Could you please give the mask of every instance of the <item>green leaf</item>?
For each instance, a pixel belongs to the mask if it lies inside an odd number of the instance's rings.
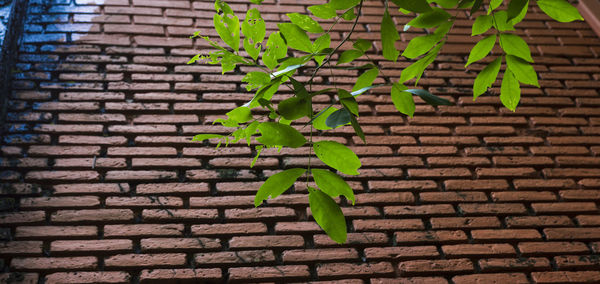
[[[250,168],[253,168],[259,157],[264,147],[263,145],[258,145],[255,147],[256,153],[256,154],[252,161],[251,160]]]
[[[234,109],[227,113],[226,114],[230,120],[231,120],[237,123],[244,123],[248,121],[253,119],[250,108],[242,106]]]
[[[458,8],[461,9],[469,8],[473,7],[475,0],[461,0],[458,5]]]
[[[355,197],[352,188],[345,182],[343,178],[336,174],[328,170],[318,169],[311,169],[312,174],[316,184],[321,190],[323,192],[333,198],[337,197],[341,195],[345,196],[348,200],[352,201],[352,205],[356,204],[355,203]]]
[[[256,8],[251,8],[247,13],[244,21],[242,24],[242,32],[245,36],[243,43],[244,48],[249,55],[256,61],[258,57],[261,49],[261,44],[264,39],[265,35],[266,25],[259,12]]]
[[[349,111],[348,111],[344,108],[337,110],[329,115],[326,119],[325,121],[325,125],[330,128],[333,129],[346,124],[351,123],[351,115]]]
[[[354,152],[344,145],[334,141],[320,141],[314,143],[313,148],[317,157],[327,165],[347,175],[358,175],[359,173],[357,170],[362,164]]]
[[[399,81],[401,84],[411,79],[416,77],[415,85],[417,85],[419,80],[421,77],[425,69],[434,61],[445,42],[441,42],[434,48],[425,56],[419,60],[415,62],[401,72],[401,77]]]
[[[290,120],[295,120],[305,116],[310,116],[311,110],[311,103],[309,99],[296,97],[292,97],[282,101],[278,105],[278,111],[285,119]]]
[[[304,136],[294,128],[290,126],[279,123],[273,122],[263,122],[258,126],[258,130],[261,132],[262,136],[255,139],[261,143],[268,146],[287,146],[293,148],[297,148],[305,144],[306,140]]]
[[[339,244],[345,243],[347,239],[347,229],[345,219],[339,205],[329,196],[321,191],[317,190],[313,188],[309,188],[309,204],[313,217],[317,223],[327,234],[332,240]]]
[[[520,88],[519,83],[510,70],[506,70],[502,81],[500,99],[504,106],[514,112],[515,111],[520,99]]]
[[[442,8],[447,9],[451,9],[456,7],[459,3],[459,1],[457,0],[434,0],[429,2],[434,2],[440,5]]]
[[[345,20],[349,21],[355,19],[357,16],[354,11],[354,9],[349,9],[340,16]]]
[[[394,105],[399,112],[407,115],[413,117],[415,110],[415,105],[414,100],[411,93],[404,91],[407,89],[404,85],[397,83],[393,83],[391,91],[391,98]]]
[[[507,11],[507,20],[509,21],[513,19],[519,15],[526,6],[528,4],[528,0],[511,0],[508,6]]]
[[[328,126],[327,127],[326,121],[329,116],[333,113],[337,111],[338,109],[334,107],[329,107],[320,113],[319,113],[317,118],[314,118],[313,122],[312,122],[315,129],[322,130],[328,130],[333,128]]]
[[[380,30],[382,48],[383,52],[383,57],[388,60],[396,62],[397,59],[400,53],[395,47],[395,43],[400,37],[397,31],[394,23],[386,8],[383,16],[381,24],[381,32]]]
[[[494,27],[499,31],[502,32],[509,31],[513,31],[515,30],[513,25],[512,24],[512,23],[507,20],[507,12],[503,10],[494,13],[493,18]]]
[[[282,35],[285,39],[288,46],[291,48],[295,49],[309,53],[313,53],[313,46],[306,32],[296,25],[291,23],[279,23],[278,26]]]
[[[341,104],[351,113],[358,116],[358,104],[355,98],[347,91],[342,89],[338,89],[338,93],[337,93]]]
[[[356,6],[360,3],[360,0],[331,0],[329,3],[329,4],[333,9],[338,10],[346,10]]]
[[[374,81],[377,77],[379,73],[379,69],[375,67],[366,71],[363,73],[358,77],[356,82],[352,89],[352,92],[359,90],[366,87],[371,86]]]
[[[284,41],[281,37],[279,32],[274,32],[276,33],[271,33],[268,39],[267,44],[267,48],[263,54],[262,60],[265,65],[271,70],[277,68],[278,60],[285,57],[287,54],[287,46]]]
[[[324,31],[323,30],[319,23],[307,15],[296,13],[289,13],[287,14],[286,14],[292,23],[295,24],[302,29],[308,32],[315,33],[321,33]]]
[[[320,66],[322,64],[325,57],[327,55],[333,51],[333,50],[329,48],[331,41],[330,35],[327,32],[319,37],[314,41],[313,47],[313,51],[316,52],[325,52],[325,54],[316,56],[314,58]]]
[[[433,33],[429,35],[421,36],[411,39],[408,45],[403,52],[402,56],[413,59],[422,55],[426,53],[433,48],[435,44],[439,41],[439,37]]]
[[[269,74],[263,72],[257,71],[253,71],[248,73],[247,73],[245,77],[242,79],[242,82],[247,82],[246,90],[249,91],[256,88],[259,88],[268,84],[271,80]]]
[[[472,6],[471,7],[470,14],[472,15],[478,11],[482,5],[483,4],[483,0],[475,0]],[[495,0],[491,0],[493,1]],[[499,0],[501,1],[503,0]]]
[[[520,13],[515,17],[513,19],[509,20],[509,23],[514,26],[515,25],[522,21],[525,18],[526,14],[527,14],[529,1],[527,0],[525,5],[522,9]]]
[[[473,88],[474,100],[479,96],[487,91],[488,88],[492,86],[492,85],[496,80],[499,71],[501,66],[502,56],[500,56],[488,65],[479,73],[474,82]]]
[[[359,39],[355,41],[353,45],[354,48],[363,52],[365,52],[371,48],[372,46],[372,42],[368,40],[363,39]]]
[[[432,9],[428,2],[425,0],[390,0],[400,8],[413,12],[418,13],[424,13],[432,11]]]
[[[476,19],[473,24],[472,29],[472,33],[471,35],[473,36],[485,33],[486,32],[492,27],[493,23],[493,19],[491,15],[481,15],[476,18]]]
[[[488,10],[488,15],[493,11],[499,7],[503,2],[503,0],[490,0],[490,6]]]
[[[213,22],[216,30],[222,40],[235,51],[239,51],[240,33],[240,28],[239,19],[233,12],[229,5],[224,2],[217,0],[215,3],[215,8],[217,12],[223,11],[222,15],[215,13],[213,17]]]
[[[418,96],[424,101],[428,104],[433,106],[446,105],[453,105],[450,101],[432,94],[426,90],[420,89],[408,89],[404,91]]]
[[[481,40],[474,46],[469,55],[468,61],[465,65],[465,68],[466,67],[472,63],[482,59],[488,55],[490,53],[494,46],[497,38],[496,34],[492,34],[487,36]]]
[[[223,138],[226,136],[215,134],[199,134],[194,136],[191,141],[202,141],[207,139],[218,138]]]
[[[333,18],[337,16],[336,10],[333,8],[328,4],[323,4],[321,5],[317,5],[309,6],[308,9],[313,15],[319,18],[324,19],[329,19]]]
[[[360,137],[364,144],[365,143],[366,145],[366,139],[364,133],[357,120],[356,117],[351,115],[350,117],[351,121],[351,124],[357,135],[358,136]]]
[[[421,14],[406,24],[413,27],[424,28],[431,28],[440,24],[446,21],[453,16],[442,9],[435,7],[434,6],[433,11]]]
[[[568,1],[562,0],[538,0],[537,3],[538,7],[546,14],[557,21],[562,22],[571,22],[577,20],[584,20],[576,8],[570,5]]]
[[[364,52],[359,50],[351,49],[353,50],[347,50],[343,52],[342,53],[339,58],[336,65],[347,63],[351,62],[357,58],[358,58],[364,54]]]
[[[262,202],[270,197],[275,198],[283,193],[290,188],[299,177],[306,172],[306,169],[300,168],[291,168],[293,169],[288,169],[273,175],[268,178],[265,182],[259,189],[255,196],[254,202],[255,208],[262,204]]]
[[[524,40],[518,36],[514,34],[510,34],[502,33],[500,36],[500,44],[503,50],[508,54],[516,56],[521,58],[529,62],[533,62],[528,44]]]
[[[259,5],[265,0],[250,0],[250,2],[255,4]]]
[[[511,55],[507,55],[506,58],[507,67],[521,83],[535,86],[540,87],[537,78],[537,74],[532,66],[527,62],[517,57]]]
[[[291,77],[289,77],[290,82],[291,81],[294,88],[294,93],[297,97],[302,98],[309,98],[309,94],[305,87],[304,88],[304,84],[299,82],[293,78]]]

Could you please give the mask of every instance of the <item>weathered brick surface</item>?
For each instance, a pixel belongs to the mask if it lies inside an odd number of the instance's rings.
[[[542,88],[522,87],[521,106],[514,113],[500,106],[498,81],[488,95],[472,101],[471,83],[484,64],[475,63],[465,71],[463,65],[474,42],[468,14],[460,11],[444,50],[420,81],[420,86],[455,102],[455,106],[430,107],[418,99],[414,119],[399,115],[384,87],[358,97],[366,145],[349,128],[333,131],[325,137],[314,131],[315,140],[327,139],[349,144],[362,160],[361,175],[346,177],[356,193],[356,206],[342,204],[349,231],[347,244],[339,245],[329,239],[311,217],[304,183],[296,183],[293,194],[288,192],[254,209],[254,194],[265,178],[289,167],[306,166],[308,147],[263,152],[254,169],[249,167],[253,150],[242,143],[215,150],[215,141],[200,144],[189,140],[197,133],[229,134],[229,130],[210,123],[253,96],[245,92],[241,74],[221,74],[220,66],[186,63],[192,55],[210,48],[205,42],[188,38],[197,29],[216,39],[212,17],[214,1],[96,0],[30,0],[22,40],[13,69],[0,149],[0,283],[221,283],[228,282],[417,283],[599,283],[600,242],[600,91],[600,42],[585,22],[557,23],[533,8],[515,29],[531,46]],[[267,36],[287,13],[305,13],[314,1],[266,0],[259,8],[267,23]],[[353,38],[378,39],[382,1],[367,1]],[[316,75],[316,88],[338,87],[349,89],[362,71],[336,69]],[[395,81],[409,62],[402,58],[396,63],[382,61],[380,45],[368,55],[381,66],[388,82]],[[350,22],[342,22],[331,30],[332,43],[337,45],[350,28]],[[247,0],[229,0],[241,19],[251,6]],[[423,32],[412,29],[401,33],[400,47]],[[314,97],[315,107],[323,108],[332,100],[327,94]],[[399,29],[411,19],[391,10]],[[301,69],[301,76],[307,80],[311,70]],[[283,86],[279,92],[286,97],[292,94]],[[244,73],[253,69],[239,66]]]

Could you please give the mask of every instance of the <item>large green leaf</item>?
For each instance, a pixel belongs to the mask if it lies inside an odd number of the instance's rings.
[[[479,96],[487,91],[488,88],[492,86],[492,85],[496,80],[498,73],[500,69],[502,60],[502,55],[493,61],[489,64],[479,73],[474,82],[473,88],[474,100]]]
[[[451,9],[456,7],[459,3],[459,1],[457,0],[430,0],[427,2],[434,2],[440,5],[442,8],[447,9]]]
[[[314,127],[319,130],[325,130],[332,129],[332,127],[327,126],[326,121],[329,116],[333,113],[337,111],[338,109],[334,107],[328,107],[320,113],[319,113],[317,118],[314,118],[313,122],[312,122]]]
[[[355,132],[363,142],[364,143],[366,144],[366,139],[363,131],[355,116],[350,115],[351,124],[352,126],[355,131]]]
[[[333,198],[337,197],[341,195],[345,196],[348,200],[352,201],[353,206],[355,203],[355,197],[352,188],[345,182],[343,178],[336,174],[328,170],[318,169],[311,169],[314,180],[317,185],[322,191],[328,195]]]
[[[255,196],[254,202],[255,208],[262,204],[263,201],[268,199],[269,197],[274,198],[280,195],[291,187],[294,183],[300,176],[306,172],[306,169],[300,168],[291,168],[293,169],[288,169],[273,175],[267,179],[263,185],[259,189]]]
[[[282,35],[285,39],[288,46],[291,48],[309,53],[313,53],[313,46],[306,32],[299,27],[295,24],[291,23],[279,23],[278,26],[280,31]]]
[[[491,15],[481,15],[476,18],[476,19],[473,24],[472,29],[472,33],[471,35],[473,36],[485,33],[486,32],[492,27],[493,23],[493,19]]]
[[[309,6],[308,9],[313,15],[319,18],[324,19],[329,19],[333,18],[337,16],[336,10],[333,8],[327,3],[328,4],[325,4]]]
[[[338,93],[337,94],[341,104],[351,113],[358,116],[358,104],[354,96],[347,91],[342,89],[338,89]]]
[[[432,94],[426,90],[420,89],[408,89],[404,91],[418,96],[424,101],[428,104],[433,106],[446,105],[453,105],[450,101]]]
[[[332,112],[330,115],[328,115],[325,121],[325,124],[327,127],[334,128],[351,123],[351,114],[344,108]]]
[[[287,15],[291,22],[295,24],[299,27],[308,32],[315,33],[321,33],[324,31],[323,30],[319,23],[307,15],[296,13],[289,13],[285,15]]]
[[[340,244],[345,243],[347,239],[347,229],[345,219],[339,205],[329,196],[321,191],[313,188],[309,188],[309,204],[313,217],[317,223],[327,234],[331,239]]]
[[[435,7],[434,6],[433,11],[421,14],[406,24],[413,27],[424,28],[431,28],[439,25],[451,18],[452,16],[448,13],[442,9]]]
[[[352,89],[353,92],[372,85],[372,84],[377,77],[379,73],[379,72],[378,68],[374,67],[374,68],[368,70],[363,73],[358,77],[356,82]]]
[[[249,55],[255,60],[257,60],[261,49],[261,44],[264,39],[266,31],[266,25],[259,12],[255,7],[247,11],[246,17],[242,25],[242,32],[245,37],[243,43],[244,48]]]
[[[429,35],[421,36],[411,39],[409,43],[403,52],[402,56],[413,59],[422,55],[426,53],[439,41],[439,37],[433,33]]]
[[[411,93],[404,91],[407,89],[405,86],[398,83],[394,83],[391,90],[391,98],[393,103],[395,107],[398,111],[411,117],[413,117],[415,110],[415,105],[414,100]]]
[[[537,78],[537,74],[532,66],[527,62],[517,57],[510,55],[506,56],[507,67],[515,76],[519,81],[525,84],[533,85],[539,87],[538,79]]]
[[[326,54],[320,55],[316,55],[314,58],[320,66],[322,64],[324,59],[327,55],[333,51],[333,49],[329,48],[331,42],[331,38],[329,34],[330,33],[325,33],[316,39],[313,44],[313,52],[326,52]]]
[[[250,108],[242,106],[234,109],[227,113],[226,114],[230,120],[234,121],[237,123],[244,123],[248,121],[253,119]]]
[[[361,162],[354,152],[344,145],[334,141],[320,141],[314,143],[313,148],[318,158],[327,165],[345,174],[352,175],[357,175],[360,173],[356,170],[361,167]]]
[[[494,26],[497,30],[501,32],[510,31],[515,31],[514,26],[512,23],[512,21],[508,21],[507,14],[508,13],[504,10],[500,10],[502,11],[495,12],[492,17],[493,17],[493,20]]]
[[[521,58],[529,62],[534,62],[531,56],[531,52],[527,43],[520,37],[518,35],[505,33],[500,33],[500,44],[504,51],[508,54],[516,56]]]
[[[510,70],[506,70],[501,84],[501,91],[500,98],[503,105],[509,109],[514,112],[515,111],[520,99],[520,88],[518,80],[514,76]]]
[[[432,9],[428,2],[425,0],[390,0],[400,8],[413,12],[418,13],[424,13],[432,11]]]
[[[223,138],[226,136],[215,134],[198,134],[193,137],[191,141],[202,141],[208,139],[219,138]]]
[[[434,48],[425,56],[419,60],[415,62],[401,72],[401,77],[399,81],[401,84],[411,79],[416,77],[415,85],[417,84],[423,73],[426,68],[434,61],[445,42],[441,42]]]
[[[503,0],[490,0],[489,8],[488,11],[488,15],[493,11],[499,7],[503,2]]]
[[[218,12],[214,14],[213,18],[213,22],[216,30],[222,40],[235,51],[239,51],[240,33],[240,28],[239,19],[234,13],[230,6],[223,1],[217,0],[215,3],[215,10]],[[220,11],[223,14],[219,14]]]
[[[263,72],[257,71],[253,71],[247,73],[242,80],[242,82],[244,82],[248,83],[245,90],[249,91],[253,89],[262,87],[268,84],[271,80],[269,74]]]
[[[359,39],[354,42],[353,47],[358,50],[365,52],[371,48],[372,46],[372,42],[368,40],[363,39]]]
[[[395,25],[391,17],[386,9],[382,18],[380,35],[381,37],[382,50],[384,58],[395,62],[397,59],[400,53],[395,47],[395,43],[400,37],[397,30]]]
[[[509,19],[510,24],[514,26],[515,25],[522,21],[525,17],[528,11],[529,0],[526,0],[526,4],[525,5],[522,9],[519,14],[510,20]]]
[[[287,46],[284,41],[281,37],[279,32],[274,32],[276,33],[271,33],[268,39],[267,44],[267,48],[263,54],[262,60],[265,65],[270,69],[276,69],[279,59],[284,58],[287,54]]]
[[[347,50],[343,52],[342,53],[339,58],[337,62],[337,65],[351,62],[357,58],[358,58],[364,54],[364,52],[360,50],[350,49],[352,50]]]
[[[290,120],[295,120],[305,116],[310,116],[311,110],[311,106],[310,99],[296,97],[292,97],[282,101],[278,105],[278,111],[285,119]]]
[[[349,9],[356,6],[360,3],[360,0],[331,0],[330,2],[329,0],[329,5],[333,8],[337,10],[344,10]]]
[[[293,148],[297,148],[305,144],[306,140],[304,136],[294,128],[290,126],[279,123],[273,122],[263,122],[258,126],[258,130],[261,132],[262,136],[255,139],[261,143],[268,146],[287,146]]]
[[[472,15],[478,11],[481,7],[483,3],[483,0],[476,0],[472,3],[474,4],[471,6],[470,14]],[[493,1],[495,0],[491,0]],[[501,1],[503,0],[499,0]]]
[[[496,34],[492,34],[487,36],[481,40],[474,46],[469,55],[468,61],[465,65],[465,68],[466,67],[472,63],[482,59],[490,53],[494,46],[497,38]]]
[[[563,0],[538,0],[537,3],[538,7],[545,13],[552,18],[560,22],[569,22],[577,20],[585,20],[580,14],[577,9],[570,5],[567,1]]]
[[[508,6],[507,11],[507,20],[509,21],[517,17],[522,11],[526,6],[528,4],[528,0],[511,0]]]

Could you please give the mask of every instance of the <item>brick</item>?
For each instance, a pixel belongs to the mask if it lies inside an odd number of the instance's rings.
[[[104,225],[104,236],[108,238],[118,237],[133,236],[137,237],[154,236],[179,236],[183,235],[184,226],[181,224],[130,224],[126,225]]]
[[[356,246],[366,246],[383,245],[388,243],[389,239],[386,234],[383,233],[366,232],[362,233],[347,233],[347,243]],[[329,236],[322,234],[318,235],[313,236],[315,247],[339,247],[339,244],[330,239]]]
[[[330,261],[353,260],[358,259],[358,254],[356,250],[351,248],[332,248],[330,249],[309,249],[287,250],[282,253],[282,257],[284,262],[288,263],[299,262],[323,262]]]
[[[182,221],[191,221],[193,220],[198,221],[202,220],[209,221],[218,219],[218,211],[213,209],[146,209],[142,211],[142,219],[150,221],[173,221],[177,220]]]
[[[191,228],[192,235],[199,236],[224,235],[244,235],[262,233],[267,233],[267,226],[263,223],[230,223],[228,224],[208,224],[192,225]]]
[[[129,251],[133,250],[133,245],[131,240],[119,239],[115,239],[113,240],[83,240],[55,241],[51,242],[50,247],[50,251],[54,253],[67,253],[90,252],[118,252]]]
[[[470,180],[455,180],[452,179],[444,181],[444,185],[447,190],[475,190],[482,191],[499,190],[503,190],[508,189],[509,186],[506,180],[496,179],[484,180],[486,179]]]
[[[5,225],[14,224],[18,224],[39,223],[46,221],[46,216],[44,211],[27,211],[23,212],[6,212],[0,213],[0,224]]]
[[[297,217],[294,210],[290,208],[276,207],[266,207],[264,208],[240,209],[225,209],[225,217],[229,220],[267,220],[276,218],[279,220],[284,220]]]
[[[74,238],[97,237],[97,227],[93,226],[21,226],[16,228],[15,236],[18,238],[45,238]]]
[[[537,230],[529,229],[501,229],[497,230],[485,229],[479,230],[472,230],[471,235],[474,241],[479,242],[502,241],[509,242],[518,241],[537,240],[541,240],[542,236],[540,234]]]
[[[450,258],[458,257],[481,256],[493,255],[502,256],[516,256],[516,252],[512,246],[508,244],[460,244],[458,245],[445,245],[441,247],[443,252]]]
[[[483,259],[479,260],[479,265],[481,268],[482,272],[492,272],[497,271],[516,270],[528,271],[535,270],[547,270],[550,266],[550,262],[547,258],[537,257],[533,257],[531,258],[497,258]]]
[[[88,184],[83,184],[59,184],[52,187],[55,195],[81,194],[99,194],[122,193],[126,193],[130,191],[129,184],[125,183],[110,183]]]
[[[460,210],[465,216],[474,215],[525,215],[527,212],[526,208],[522,204],[502,203],[484,203],[486,204],[478,203],[466,203],[464,204],[459,204]]]
[[[595,282],[600,281],[600,271],[554,271],[550,272],[532,272],[532,278],[536,283],[543,284],[558,283],[575,282]]]
[[[592,202],[561,202],[559,203],[532,203],[531,206],[535,212],[541,214],[562,213],[567,214],[571,212],[575,213],[596,212],[597,210],[596,204]]]
[[[481,192],[423,192],[419,194],[420,200],[425,203],[444,203],[467,202],[483,202],[487,201],[487,197],[485,193]]]
[[[434,258],[440,255],[435,246],[413,246],[411,247],[388,247],[382,248],[378,247],[370,248],[366,248],[364,251],[367,258],[371,260],[382,259],[387,259],[406,260],[424,258]]]
[[[141,271],[140,275],[140,279],[141,283],[152,283],[168,281],[174,279],[178,279],[182,281],[196,281],[203,280],[210,281],[222,279],[222,274],[220,269],[216,268],[203,269],[197,268],[199,269],[146,269]]]
[[[392,274],[394,270],[392,266],[389,262],[378,262],[374,263],[353,264],[347,263],[337,263],[323,264],[317,267],[317,273],[319,277],[327,278],[339,276],[361,276],[365,275],[374,276],[384,276]]]
[[[449,204],[437,204],[433,205],[406,206],[388,206],[384,207],[384,212],[386,216],[448,216],[446,215],[452,216],[456,214],[453,206]]]
[[[448,283],[446,279],[442,277],[413,277],[399,278],[372,278],[370,281],[371,284],[382,284],[386,283],[399,284],[446,284]]]
[[[229,246],[231,249],[250,248],[260,248],[264,247],[273,248],[285,248],[304,247],[304,239],[299,236],[237,236],[231,238],[229,242]],[[269,244],[266,247],[265,244]]]
[[[6,256],[7,255],[41,255],[43,247],[43,243],[39,241],[10,241],[8,242],[0,242],[0,255]]]
[[[452,281],[457,284],[470,283],[507,283],[507,281],[510,283],[521,284],[525,284],[530,283],[525,274],[521,273],[496,273],[494,274],[477,274],[456,276],[452,278]]]
[[[596,239],[600,233],[600,228],[548,228],[543,230],[549,240],[579,240],[592,239]]]
[[[460,259],[440,260],[418,260],[404,261],[399,263],[399,269],[402,275],[410,275],[429,274],[429,275],[442,273],[446,274],[467,273],[475,271],[473,265],[469,259],[461,258]]]
[[[557,199],[555,194],[553,192],[545,191],[518,191],[512,192],[508,191],[506,192],[494,192],[490,195],[492,195],[492,200],[496,202],[523,202],[546,201],[553,201]]]
[[[508,227],[522,228],[523,227],[555,227],[572,226],[573,224],[570,219],[566,216],[510,216],[505,218],[505,221]]]
[[[59,210],[54,212],[50,214],[50,218],[52,222],[63,223],[74,223],[78,222],[85,223],[93,222],[122,221],[131,221],[134,219],[134,215],[132,211],[128,209],[87,209],[85,210]]]
[[[434,231],[419,231],[397,232],[393,235],[395,239],[398,244],[419,244],[442,243],[455,243],[465,241],[467,240],[467,235],[462,231],[458,230],[454,231],[440,230]]]
[[[100,201],[98,197],[94,196],[80,196],[76,197],[39,197],[25,198],[21,199],[20,204],[20,208],[34,209],[38,209],[58,207],[66,208],[79,207],[96,207],[100,205]]]
[[[185,254],[181,253],[168,253],[164,254],[123,254],[106,257],[104,260],[106,267],[122,268],[125,267],[148,266],[157,267],[172,267],[184,265],[186,262]]]
[[[55,270],[59,269],[64,270],[91,269],[96,269],[98,262],[96,257],[82,256],[84,257],[42,257],[20,258],[13,258],[10,263],[10,267],[13,269],[24,270]]]
[[[500,227],[500,223],[497,217],[436,217],[430,219],[431,224],[433,229],[447,229],[451,228],[455,229],[462,228],[469,228],[473,229],[480,228],[495,228]]]
[[[253,250],[251,251],[237,251],[217,252],[199,253],[194,255],[194,261],[199,265],[229,264],[271,263],[275,263],[275,257],[273,251],[267,250]]]
[[[593,268],[596,266],[600,265],[600,260],[597,256],[589,255],[591,256],[569,255],[563,256],[557,256],[553,258],[559,269],[580,268]]]
[[[130,283],[131,277],[129,273],[118,271],[85,272],[79,271],[77,272],[59,272],[46,275],[45,279],[45,283]]]
[[[139,207],[150,208],[157,207],[161,208],[174,207],[178,207],[183,205],[183,201],[179,197],[163,196],[154,197],[150,196],[122,197],[107,197],[105,202],[107,207]]]
[[[307,279],[310,275],[308,266],[304,265],[282,265],[284,266],[261,267],[249,267],[229,268],[228,270],[231,281],[237,282],[247,280],[258,281],[256,280],[265,281],[287,279],[287,280],[294,279],[300,280],[301,279]]]
[[[141,250],[144,252],[159,252],[166,251],[170,252],[177,251],[185,252],[198,251],[202,251],[220,249],[221,245],[218,239],[204,238],[148,238],[144,239],[141,239],[140,244]]]
[[[578,242],[523,242],[518,244],[518,248],[523,256],[549,255],[556,254],[580,254],[589,253],[589,249],[584,243]]]
[[[422,221],[419,219],[384,219],[382,220],[353,220],[353,225],[356,231],[381,231],[404,230],[412,230],[423,229],[425,228]]]

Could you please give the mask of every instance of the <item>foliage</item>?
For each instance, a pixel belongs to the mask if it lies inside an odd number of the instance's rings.
[[[255,95],[249,102],[227,113],[227,119],[218,119],[214,122],[235,129],[230,135],[202,134],[193,137],[194,142],[218,138],[218,145],[238,142],[244,138],[248,145],[255,141],[256,156],[252,162],[252,167],[264,148],[302,147],[308,143],[308,167],[287,169],[269,177],[256,193],[255,206],[259,206],[270,197],[274,198],[285,192],[305,174],[309,193],[308,198],[313,218],[334,241],[341,243],[346,241],[346,224],[339,204],[349,200],[354,205],[355,197],[350,186],[334,170],[347,175],[358,175],[361,162],[353,151],[339,142],[324,140],[313,143],[313,129],[324,131],[348,125],[352,126],[358,136],[364,141],[365,137],[358,121],[359,109],[356,97],[372,88],[380,86],[373,83],[382,70],[374,63],[356,67],[345,65],[365,55],[372,46],[372,41],[358,39],[353,42],[353,48],[339,53],[340,47],[349,40],[360,18],[364,0],[331,0],[325,4],[309,6],[308,10],[318,19],[334,19],[333,24],[325,30],[312,16],[296,13],[286,14],[290,21],[277,24],[278,30],[269,34],[265,44],[266,26],[257,7],[249,9],[242,23],[227,3],[217,0],[215,4],[214,26],[225,47],[198,32],[192,37],[201,37],[215,49],[207,55],[196,55],[189,63],[201,60],[222,66],[223,73],[234,70],[237,65],[253,66],[260,71],[251,71],[242,79],[248,91],[254,90]],[[481,62],[498,46],[502,54],[496,54],[476,77],[473,87],[473,100],[485,93],[496,82],[504,59],[505,67],[501,82],[500,100],[508,109],[515,111],[520,99],[520,84],[539,86],[530,50],[526,42],[514,32],[514,26],[523,20],[529,7],[529,0],[491,0],[488,4],[481,0],[391,0],[386,2],[382,12],[380,37],[383,58],[395,62],[400,55],[416,61],[402,71],[399,80],[391,83],[391,99],[398,111],[412,117],[415,111],[414,95],[433,106],[452,105],[450,101],[434,95],[423,89],[409,89],[406,85],[411,79],[417,85],[425,70],[437,57],[444,45],[458,13],[462,10],[473,18],[472,36],[483,36],[471,50],[465,67],[475,62]],[[339,54],[337,65],[347,68],[364,70],[351,90],[335,88],[312,91],[314,77],[325,66],[332,68],[330,62],[334,54]],[[429,29],[429,34],[413,38],[401,53],[396,47],[399,32],[389,12],[390,8],[417,15],[402,29]],[[560,22],[583,20],[578,11],[565,0],[537,0],[537,6],[550,17]],[[332,49],[329,31],[342,20],[352,21],[353,27],[336,47]],[[319,111],[313,109],[312,98],[320,94],[334,94],[338,106],[331,105]],[[313,73],[309,80],[302,83],[293,78],[299,68],[311,65],[314,60]],[[281,85],[293,90],[294,95],[276,104],[271,99]],[[306,118],[311,131],[308,139],[290,124]],[[333,170],[311,168],[312,150],[316,157]],[[317,188],[308,185],[312,176]],[[245,52],[240,51],[240,39],[243,34],[242,46]],[[263,0],[250,0],[258,6]],[[503,3],[507,7],[503,10],[498,10]]]

